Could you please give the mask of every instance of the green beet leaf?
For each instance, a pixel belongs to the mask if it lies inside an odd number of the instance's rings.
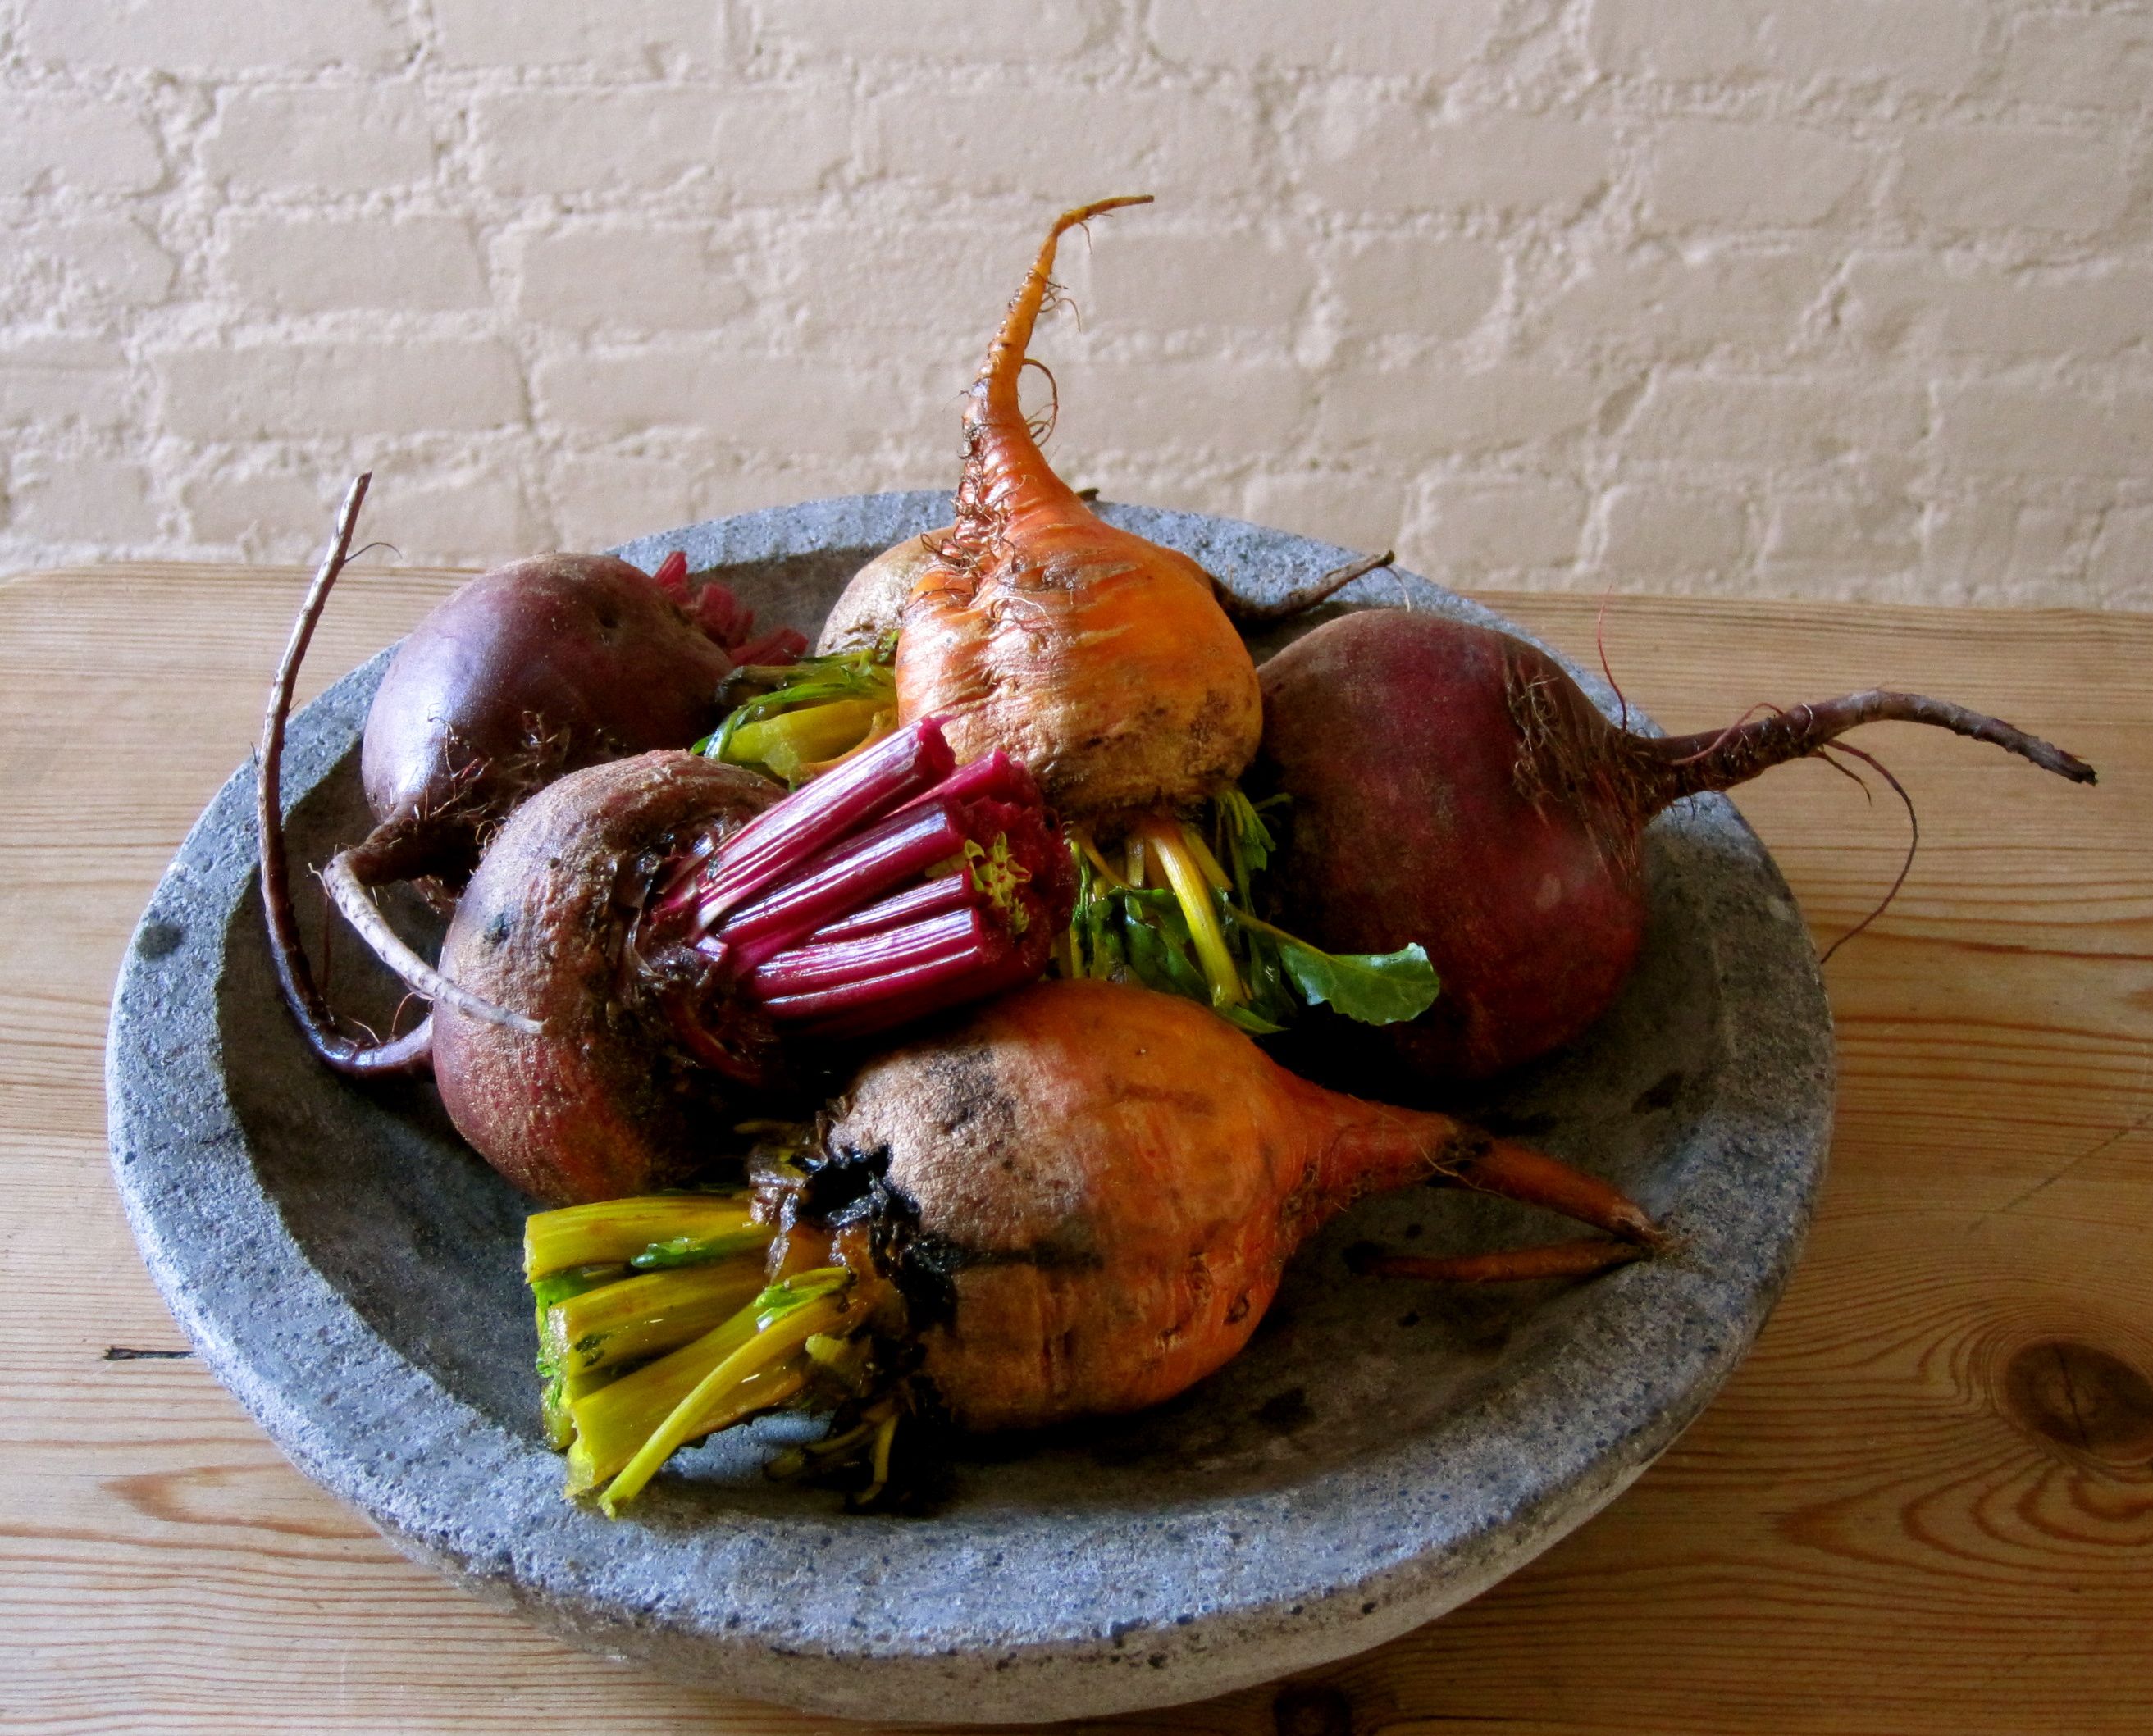
[[[1361,1022],[1380,1025],[1413,1019],[1433,1004],[1439,983],[1424,949],[1417,943],[1387,955],[1332,955],[1280,934],[1276,941],[1281,966],[1310,1003],[1329,1003],[1338,1013]]]

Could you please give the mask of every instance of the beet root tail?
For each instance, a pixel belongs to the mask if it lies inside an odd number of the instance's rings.
[[[1037,318],[1048,295],[1059,239],[1069,230],[1107,211],[1150,202],[1150,195],[1107,198],[1066,211],[1056,221],[990,344],[964,414],[966,457],[955,499],[954,522],[942,558],[962,563],[983,558],[1019,501],[1050,501],[1069,517],[1089,517],[1089,508],[1051,471],[1021,406],[1018,386]]]
[[[1323,603],[1353,582],[1370,573],[1392,566],[1397,558],[1393,551],[1387,550],[1374,556],[1360,557],[1336,568],[1270,603],[1255,602],[1221,587],[1219,602],[1229,618],[1244,629],[1273,625],[1292,619]]]
[[[1874,689],[1766,715],[1718,731],[1662,739],[1629,738],[1653,770],[1651,812],[1683,796],[1728,789],[1781,763],[1815,755],[1848,731],[1875,721],[1903,721],[1930,725],[2003,748],[2049,771],[2082,785],[2096,782],[2095,768],[2070,753],[2008,723],[1953,703],[1912,694]]]
[[[1367,1194],[1387,1191],[1423,1181],[1495,1194],[1555,1213],[1652,1254],[1665,1250],[1672,1240],[1639,1204],[1611,1184],[1546,1153],[1484,1132],[1444,1114],[1351,1099],[1331,1099],[1338,1133],[1321,1162],[1320,1213],[1326,1218]]]
[[[544,1034],[540,1022],[499,1007],[452,982],[409,947],[394,931],[373,903],[364,886],[351,869],[349,851],[333,858],[323,871],[323,880],[339,911],[382,962],[415,991],[432,1003],[450,1005],[468,1016],[533,1036]]]
[[[338,509],[330,543],[298,616],[272,685],[257,763],[257,827],[258,863],[270,952],[282,992],[309,1046],[321,1061],[337,1071],[356,1075],[393,1074],[423,1070],[430,1058],[430,1017],[402,1037],[379,1042],[354,1038],[339,1029],[313,977],[301,942],[291,893],[281,802],[282,753],[298,673],[333,585],[345,564],[371,476],[362,472],[351,484]]]
[[[1447,1183],[1546,1209],[1650,1250],[1662,1250],[1669,1239],[1638,1204],[1610,1184],[1548,1155],[1504,1139],[1487,1139],[1484,1143],[1458,1142],[1434,1163],[1435,1176]]]
[[[1348,1265],[1359,1275],[1397,1277],[1432,1283],[1474,1285],[1590,1276],[1647,1257],[1649,1249],[1636,1241],[1590,1238],[1499,1251],[1448,1256],[1428,1256],[1397,1253],[1375,1247],[1348,1251]]]

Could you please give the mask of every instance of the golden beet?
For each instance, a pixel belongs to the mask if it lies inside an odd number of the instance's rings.
[[[883,1160],[887,1194],[917,1216],[885,1240],[887,1276],[911,1299],[921,1378],[959,1426],[980,1431],[1023,1428],[1147,1407],[1180,1392],[1239,1352],[1272,1301],[1285,1265],[1307,1238],[1360,1197],[1435,1178],[1544,1205],[1641,1246],[1657,1239],[1643,1210],[1604,1181],[1443,1116],[1326,1092],[1272,1062],[1246,1036],[1194,1003],[1136,987],[1094,980],[1045,980],[990,1003],[954,1031],[914,1043],[867,1065],[823,1140],[825,1152]]]
[[[1261,703],[1255,668],[1207,573],[1187,557],[1106,524],[1048,466],[1019,404],[1018,383],[1061,233],[1092,216],[1138,200],[1117,199],[1078,208],[1057,220],[995,339],[964,413],[966,448],[954,527],[914,585],[904,611],[895,674],[903,717],[939,715],[961,761],[1001,747],[1031,768],[1049,802],[1073,820],[1089,821],[1193,802],[1231,783],[1253,756],[1261,731]]]

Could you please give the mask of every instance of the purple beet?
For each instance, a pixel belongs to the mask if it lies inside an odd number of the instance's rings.
[[[332,893],[374,949],[408,977],[411,957],[374,910],[366,889],[401,880],[425,880],[446,901],[471,873],[492,831],[534,791],[573,770],[659,748],[686,748],[717,723],[720,687],[735,666],[729,644],[746,638],[753,622],[722,585],[690,591],[685,557],[674,556],[652,576],[609,556],[555,554],[515,563],[470,582],[435,609],[402,643],[374,699],[362,744],[362,780],[377,826],[324,869]],[[273,688],[264,728],[258,806],[262,870],[270,942],[286,997],[317,1056],[341,1072],[402,1072],[425,1064],[425,1028],[386,1045],[342,1030],[313,980],[293,921],[276,790],[286,718],[299,664],[347,554],[369,478],[354,481],[339,512],[334,540],[298,617]],[[806,641],[788,630],[751,649],[773,659],[795,655]]]
[[[517,1186],[556,1206],[639,1193],[683,1178],[719,1148],[737,1115],[726,1102],[787,1082],[787,1038],[852,1039],[888,1029],[1037,977],[1071,915],[1075,873],[1029,773],[999,753],[959,770],[934,720],[911,724],[789,797],[754,773],[686,753],[660,751],[579,770],[523,802],[500,830],[466,887],[440,951],[431,1056],[444,1102],[463,1137]]]
[[[720,720],[719,688],[734,667],[730,655],[647,573],[608,555],[552,554],[514,562],[468,583],[439,606],[401,644],[376,694],[363,740],[362,772],[367,800],[379,824],[351,854],[363,883],[433,875],[459,885],[476,865],[486,835],[534,791],[570,771],[662,747],[687,748]]]
[[[1486,1077],[1569,1043],[1606,1010],[1636,962],[1647,919],[1640,837],[1651,818],[1682,796],[1727,789],[1784,761],[1815,755],[1857,725],[1889,720],[1928,723],[2001,746],[2074,782],[2094,781],[2089,765],[2008,725],[1942,700],[1876,690],[1774,713],[1722,731],[1666,739],[1631,734],[1606,721],[1552,658],[1510,636],[1434,614],[1369,609],[1323,624],[1261,666],[1265,727],[1256,780],[1291,795],[1290,840],[1279,863],[1288,926],[1331,951],[1387,952],[1416,941],[1426,948],[1442,981],[1436,1003],[1418,1021],[1356,1036],[1381,1045],[1421,1083]]]

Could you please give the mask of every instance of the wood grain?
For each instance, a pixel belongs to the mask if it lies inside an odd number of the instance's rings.
[[[1833,1172],[1804,1264],[1754,1354],[1703,1420],[1614,1508],[1484,1598],[1430,1627],[1312,1678],[1117,1723],[1122,1728],[1325,1736],[1466,1726],[1488,1732],[2144,1732],[2153,1720],[2153,619],[2059,613],[1999,614],[1688,600],[1618,603],[1606,649],[1626,690],[1671,730],[1703,728],[1746,709],[1881,684],[1942,693],[2053,736],[2100,766],[2100,788],[2079,792],[1975,745],[1899,725],[1867,736],[1919,803],[1923,848],[1899,902],[1829,967],[1844,1073]],[[0,1607],[18,1662],[0,1724],[33,1731],[806,1731],[828,1723],[720,1698],[569,1651],[400,1560],[361,1522],[303,1480],[192,1360],[104,1360],[107,1347],[183,1348],[140,1263],[106,1173],[100,1068],[106,1001],[126,938],[166,860],[215,787],[242,760],[302,575],[258,570],[141,567],[45,574],[0,585],[0,1443],[12,1470],[0,1494]],[[1906,816],[1820,767],[1779,771],[1741,797],[1825,940],[1859,919],[1897,872]],[[453,576],[356,570],[318,640],[308,691],[390,639],[444,592]],[[1591,654],[1590,600],[1511,596],[1489,599],[1577,654]]]

